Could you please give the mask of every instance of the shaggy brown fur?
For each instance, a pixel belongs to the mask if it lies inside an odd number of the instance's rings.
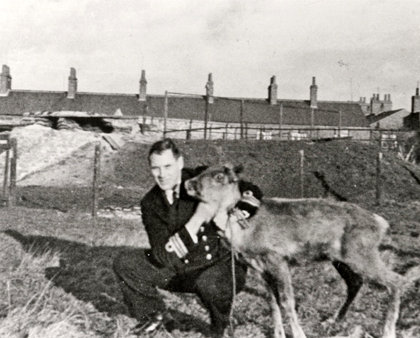
[[[275,338],[286,338],[279,306],[283,307],[290,321],[293,337],[302,338],[306,337],[298,321],[288,261],[301,258],[317,260],[322,257],[330,260],[347,285],[347,298],[332,320],[339,320],[343,318],[362,285],[364,281],[372,281],[388,287],[390,299],[382,338],[395,338],[401,295],[412,282],[420,277],[419,267],[414,268],[404,276],[391,271],[380,258],[378,247],[389,227],[388,223],[385,219],[354,204],[323,199],[266,199],[255,217],[251,220],[242,220],[232,211],[240,198],[238,186],[237,170],[228,165],[209,168],[198,176],[186,182],[187,192],[201,201],[191,222],[199,223],[213,219],[224,232],[234,251],[239,252],[249,265],[259,272],[267,284],[270,292],[275,334]]]

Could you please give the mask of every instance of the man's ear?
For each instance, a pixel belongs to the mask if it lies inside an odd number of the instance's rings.
[[[182,155],[178,158],[177,162],[178,162],[179,169],[182,170],[184,167],[184,160]]]

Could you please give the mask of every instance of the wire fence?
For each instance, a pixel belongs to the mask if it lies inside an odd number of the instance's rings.
[[[404,145],[411,132],[397,129],[388,129],[354,128],[308,128],[290,127],[280,128],[239,126],[232,126],[227,124],[223,126],[203,128],[171,129],[163,132],[164,136],[173,138],[190,140],[191,139],[205,139],[214,140],[218,139],[231,140],[254,140],[265,141],[269,140],[290,141],[308,140],[311,141],[325,141],[335,139],[352,139],[378,145],[383,149],[394,150],[398,150],[400,146]]]

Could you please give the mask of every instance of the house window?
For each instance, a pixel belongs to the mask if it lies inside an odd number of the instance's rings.
[[[307,133],[299,132],[295,132],[291,131],[289,134],[289,140],[303,140],[308,138],[308,137]]]
[[[396,134],[381,134],[381,140],[380,138],[381,144],[381,148],[386,149],[397,149],[398,145],[397,136]]]

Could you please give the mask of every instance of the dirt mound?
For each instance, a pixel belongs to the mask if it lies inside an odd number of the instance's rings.
[[[263,190],[266,196],[274,196],[292,198],[300,197],[301,191],[300,160],[300,152],[304,151],[304,197],[324,197],[330,194],[339,199],[364,204],[374,204],[376,188],[376,160],[379,147],[349,140],[337,140],[321,143],[298,141],[285,142],[273,141],[214,141],[191,140],[177,142],[184,153],[186,166],[210,165],[222,161],[229,161],[238,164],[243,164],[245,168],[244,177],[258,184]],[[90,186],[92,178],[92,162],[80,155],[68,159],[58,166],[32,176],[32,186],[20,187],[22,198],[21,203],[28,205],[35,203],[61,209],[63,204],[67,207],[84,208],[90,205]],[[131,142],[127,142],[122,148],[104,159],[101,181],[102,188],[100,206],[115,205],[126,207],[138,204],[140,198],[153,184],[150,174],[146,157],[150,144]],[[383,187],[383,195],[386,200],[406,201],[420,199],[420,168],[397,159],[394,153],[384,153],[381,179]],[[67,180],[66,193],[63,198],[63,185],[57,184],[56,188],[37,187],[37,177],[43,176],[52,178],[59,172],[77,175],[77,165],[81,168],[79,180],[84,182],[78,184],[78,179]]]

